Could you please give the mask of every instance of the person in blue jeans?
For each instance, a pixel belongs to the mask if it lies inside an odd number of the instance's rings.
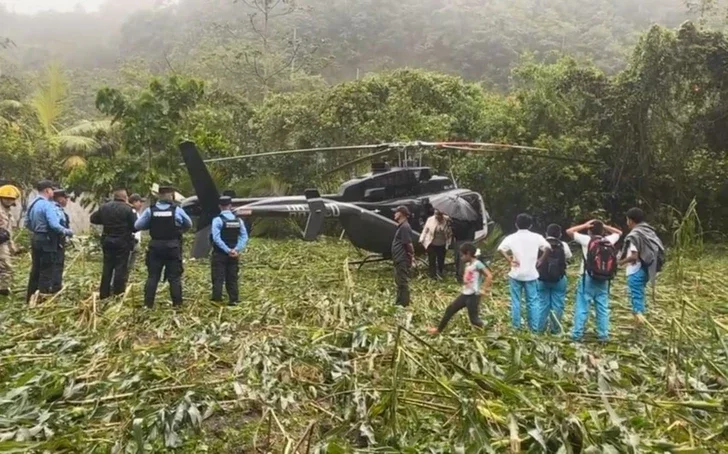
[[[562,330],[562,319],[564,311],[567,288],[566,263],[572,257],[572,253],[567,243],[560,240],[562,233],[561,226],[554,224],[547,226],[546,239],[551,246],[550,260],[557,269],[559,274],[563,274],[560,280],[554,282],[546,280],[545,276],[541,276],[538,281],[538,290],[541,303],[540,328],[540,332],[545,332],[550,325],[551,334],[560,334]],[[547,274],[550,270],[542,270]]]
[[[600,341],[605,342],[609,339],[609,282],[592,279],[584,270],[584,262],[586,258],[590,241],[596,237],[602,238],[614,245],[619,241],[622,233],[619,229],[609,226],[598,220],[593,220],[583,224],[574,226],[567,230],[567,235],[582,246],[582,255],[583,259],[580,271],[581,277],[576,289],[576,297],[574,317],[574,324],[572,332],[572,339],[578,342],[582,339],[589,314],[591,303],[594,302],[596,315],[596,332]],[[579,233],[588,229],[588,234]]]
[[[661,259],[664,255],[664,246],[652,227],[645,222],[645,215],[642,209],[632,208],[627,213],[627,223],[630,231],[625,240],[620,265],[626,266],[627,283],[630,295],[633,314],[637,325],[644,323],[645,305],[645,291],[648,283],[653,282],[661,265]]]
[[[506,237],[499,246],[498,250],[510,263],[509,281],[511,302],[512,327],[519,331],[521,327],[521,309],[522,295],[525,295],[528,327],[533,332],[538,332],[540,323],[541,303],[538,292],[538,282],[539,274],[537,268],[540,262],[547,259],[551,247],[544,237],[529,230],[532,225],[532,217],[526,214],[518,214],[516,221],[517,232]],[[539,251],[543,251],[543,255],[539,259]]]

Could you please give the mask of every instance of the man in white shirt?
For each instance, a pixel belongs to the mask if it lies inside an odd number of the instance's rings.
[[[567,278],[566,271],[567,263],[572,257],[572,253],[568,244],[560,239],[562,235],[562,227],[557,224],[552,224],[547,227],[546,240],[551,246],[551,252],[548,260],[539,267],[539,275],[538,288],[542,312],[540,316],[540,331],[544,332],[550,324],[551,334],[560,334],[562,330],[562,319],[564,311],[567,288]]]
[[[600,341],[607,342],[609,335],[609,281],[602,281],[592,278],[585,270],[585,263],[587,259],[590,241],[595,238],[604,240],[614,245],[618,242],[622,234],[619,229],[609,226],[597,220],[593,220],[586,223],[572,227],[567,230],[567,235],[582,246],[582,262],[580,270],[582,276],[577,286],[572,340],[578,341],[582,339],[588,318],[591,302],[594,301],[596,312],[596,327],[597,335]],[[588,234],[579,233],[588,229]]]
[[[132,270],[137,258],[139,254],[141,238],[141,231],[136,231],[134,234],[134,244],[133,249],[130,255],[129,260],[128,273],[130,274]],[[129,199],[129,204],[133,207],[136,214],[137,220],[138,220],[142,211],[145,200],[138,194],[132,194]]]
[[[517,232],[506,237],[498,247],[498,251],[509,261],[511,268],[509,275],[510,295],[511,295],[512,327],[518,331],[521,327],[521,296],[524,292],[527,305],[527,320],[529,328],[532,332],[537,332],[540,324],[541,304],[538,292],[538,282],[539,274],[537,268],[540,262],[547,259],[551,247],[544,237],[529,230],[532,224],[532,218],[526,214],[519,214],[516,220]],[[539,251],[543,251],[544,255],[539,259]]]

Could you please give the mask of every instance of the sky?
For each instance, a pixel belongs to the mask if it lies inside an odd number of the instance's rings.
[[[74,10],[78,4],[87,11],[94,11],[106,0],[0,0],[0,4],[2,4],[8,8],[8,10],[18,13],[32,14],[41,11],[51,10],[62,11],[69,11]]]

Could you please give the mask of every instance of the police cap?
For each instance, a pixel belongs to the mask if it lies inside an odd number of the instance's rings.
[[[219,198],[219,205],[222,206],[228,206],[232,204],[232,198],[229,196],[223,196]]]
[[[56,189],[55,191],[54,189],[53,197],[56,198],[67,197],[67,194],[65,189]]]
[[[48,189],[52,189],[57,188],[57,184],[56,186],[52,181],[48,180],[41,180],[41,181],[37,183],[36,188],[39,193]]]
[[[158,193],[161,194],[168,194],[176,192],[176,189],[172,186],[159,186]]]

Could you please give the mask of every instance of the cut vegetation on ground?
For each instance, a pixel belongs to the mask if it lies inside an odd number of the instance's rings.
[[[172,312],[166,286],[161,286],[155,311],[141,310],[142,269],[134,270],[132,287],[124,297],[101,302],[93,296],[100,274],[99,254],[90,247],[73,250],[67,260],[65,291],[52,300],[28,309],[21,294],[0,304],[0,452],[157,452],[176,447],[179,452],[247,453],[252,452],[557,452],[561,453],[674,452],[725,452],[728,448],[728,257],[717,252],[698,259],[672,260],[648,306],[648,327],[633,330],[623,279],[612,285],[612,342],[602,346],[592,340],[576,345],[564,337],[510,333],[505,270],[496,262],[496,284],[491,298],[483,299],[482,312],[488,328],[481,332],[469,328],[465,314],[458,314],[444,336],[433,338],[424,334],[459,290],[452,276],[443,285],[418,276],[413,283],[413,305],[409,311],[393,308],[391,269],[384,266],[350,270],[345,257],[356,254],[347,244],[330,241],[310,243],[254,239],[244,257],[243,304],[233,309],[209,303],[209,270],[205,262],[185,263],[185,309]],[[576,276],[571,276],[565,328],[570,329]],[[27,257],[18,268],[15,287],[22,288],[27,277]]]

